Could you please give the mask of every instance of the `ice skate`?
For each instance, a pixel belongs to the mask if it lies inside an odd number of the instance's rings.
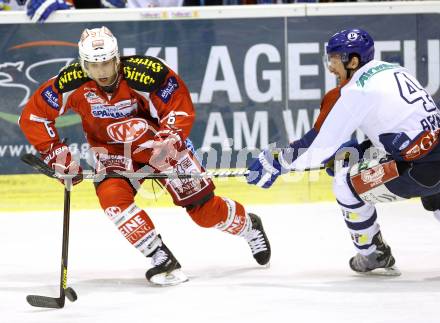
[[[400,276],[401,274],[400,270],[395,266],[395,259],[391,253],[391,249],[382,238],[380,231],[373,238],[373,242],[376,246],[376,251],[371,254],[367,256],[362,255],[358,253],[350,259],[349,264],[351,269],[356,272],[362,274],[372,275],[391,276]]]
[[[146,277],[149,282],[155,285],[162,286],[167,286],[176,285],[187,281],[188,279],[186,275],[181,271],[181,265],[170,251],[162,241],[162,245],[158,247],[152,255],[152,263],[153,267],[149,269],[146,273]]]
[[[252,224],[251,230],[245,237],[251,249],[253,256],[257,262],[257,263],[261,265],[265,265],[269,263],[271,255],[271,250],[269,241],[266,235],[260,218],[256,214],[248,213],[251,220]]]

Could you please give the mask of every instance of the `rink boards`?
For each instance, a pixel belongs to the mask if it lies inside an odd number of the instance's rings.
[[[331,178],[324,171],[320,172],[312,172],[294,173],[281,176],[270,190],[265,190],[246,184],[245,178],[222,178],[214,180],[216,187],[216,194],[234,199],[246,204],[276,204],[327,201],[333,200],[333,195],[331,191]],[[0,212],[43,210],[61,210],[63,206],[63,186],[58,182],[43,175],[2,175],[0,179],[0,193],[1,199]],[[159,186],[148,179],[142,186],[142,190],[137,194],[136,203],[142,207],[157,207],[172,206],[171,196]],[[90,209],[99,208],[99,204],[91,181],[85,181],[75,187],[72,193],[72,209]]]
[[[169,8],[137,10],[124,9],[59,11],[46,24],[30,24],[23,11],[11,14],[0,13],[0,34],[4,35],[0,48],[0,155],[1,161],[0,174],[21,174],[31,172],[19,160],[20,155],[33,151],[17,125],[17,120],[27,99],[40,83],[57,74],[60,69],[77,58],[77,40],[83,29],[107,25],[118,38],[121,55],[152,55],[162,59],[182,77],[190,92],[197,116],[190,137],[196,148],[210,152],[208,168],[225,168],[246,167],[246,152],[255,153],[273,143],[282,146],[302,136],[310,130],[319,112],[320,102],[324,94],[336,85],[336,79],[326,69],[322,59],[326,43],[333,33],[343,28],[356,27],[366,29],[375,40],[375,57],[402,65],[413,73],[437,102],[440,98],[440,42],[438,25],[440,1],[411,2],[373,3],[333,5],[321,4],[309,5],[299,4],[268,6],[226,6],[211,8]],[[79,154],[85,167],[88,146],[85,141],[78,115],[68,113],[57,119],[56,126],[61,137],[68,137],[70,148]],[[360,141],[364,137],[359,131],[355,135]]]

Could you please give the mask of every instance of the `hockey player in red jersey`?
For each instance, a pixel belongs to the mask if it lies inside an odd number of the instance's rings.
[[[147,279],[152,283],[173,284],[186,280],[179,263],[164,243],[147,213],[136,205],[134,198],[138,185],[129,179],[121,178],[106,178],[105,174],[118,170],[137,171],[146,167],[151,171],[200,172],[203,168],[185,144],[195,119],[195,113],[188,89],[182,79],[162,61],[154,57],[146,56],[120,57],[116,39],[106,27],[84,30],[78,43],[80,60],[65,67],[56,77],[42,84],[32,96],[23,111],[19,123],[26,137],[40,153],[45,163],[59,172],[67,174],[78,174],[73,180],[74,185],[81,181],[81,168],[72,158],[68,147],[60,139],[55,126],[55,119],[71,109],[81,117],[84,133],[96,158],[95,171],[105,178],[94,185],[102,208],[128,241],[147,257],[151,257],[153,267],[146,272]],[[172,197],[175,204],[184,207],[191,217],[199,226],[218,229],[243,238],[248,242],[254,257],[261,266],[269,262],[271,253],[270,246],[259,217],[246,211],[241,203],[214,195],[214,185],[210,178],[180,180],[173,178],[161,181]]]

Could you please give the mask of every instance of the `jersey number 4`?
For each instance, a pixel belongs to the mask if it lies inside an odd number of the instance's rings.
[[[394,75],[398,85],[400,96],[409,104],[413,104],[419,102],[423,103],[423,106],[426,111],[429,112],[435,111],[437,108],[432,98],[414,77],[404,72],[395,72]]]

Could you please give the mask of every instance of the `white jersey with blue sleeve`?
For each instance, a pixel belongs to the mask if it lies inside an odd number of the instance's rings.
[[[359,128],[371,141],[375,147],[382,148],[396,160],[415,160],[423,158],[429,154],[437,144],[440,130],[440,112],[431,97],[415,78],[404,68],[396,64],[373,60],[355,72],[351,79],[326,94],[322,101],[320,114],[313,128],[299,140],[291,143],[290,147],[297,151],[290,159],[291,163],[281,156],[280,161],[284,167],[295,170],[305,169],[311,167],[319,167],[323,161],[334,154],[342,144],[349,140],[355,130]],[[436,157],[439,161],[440,156]]]

